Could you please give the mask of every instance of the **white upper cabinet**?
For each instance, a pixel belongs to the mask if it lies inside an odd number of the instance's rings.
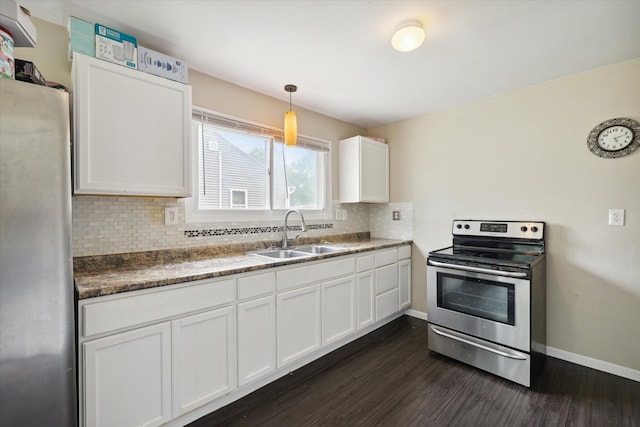
[[[363,136],[355,136],[339,142],[339,172],[340,202],[345,203],[363,202],[378,203],[385,203],[389,201],[389,145]]]
[[[191,87],[183,84],[88,56],[74,54],[73,69],[74,94],[74,194],[185,197],[191,196],[190,147],[191,117]]]

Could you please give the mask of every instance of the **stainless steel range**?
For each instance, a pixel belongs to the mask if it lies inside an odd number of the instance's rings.
[[[429,349],[529,387],[543,363],[546,351],[546,271],[544,229],[544,222],[460,220],[453,220],[453,246],[430,252],[427,259],[428,335]]]

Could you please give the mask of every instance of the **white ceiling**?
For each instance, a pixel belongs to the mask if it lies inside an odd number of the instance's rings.
[[[69,15],[100,23],[136,36],[140,44],[187,61],[190,68],[288,102],[284,84],[296,84],[299,90],[293,96],[292,104],[368,128],[448,108],[534,84],[640,56],[640,0],[496,0],[435,1],[349,0],[40,0],[17,0],[36,17],[66,26]],[[408,53],[395,52],[390,45],[391,34],[405,20],[421,20],[427,31],[425,43],[416,51]]]

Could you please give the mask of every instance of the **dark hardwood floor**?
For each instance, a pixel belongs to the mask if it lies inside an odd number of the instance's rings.
[[[536,385],[529,389],[447,358],[428,352],[426,322],[404,316],[366,336],[189,425],[193,427],[226,426],[583,426],[640,426],[640,383],[560,360],[548,357]]]

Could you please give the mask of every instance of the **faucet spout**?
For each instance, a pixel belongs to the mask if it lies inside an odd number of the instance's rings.
[[[287,235],[288,223],[288,216],[293,212],[297,213],[300,219],[301,223],[301,228],[302,232],[306,232],[308,229],[302,213],[296,209],[290,209],[285,213],[284,218],[283,234],[282,243],[282,248],[287,248],[289,243]]]

